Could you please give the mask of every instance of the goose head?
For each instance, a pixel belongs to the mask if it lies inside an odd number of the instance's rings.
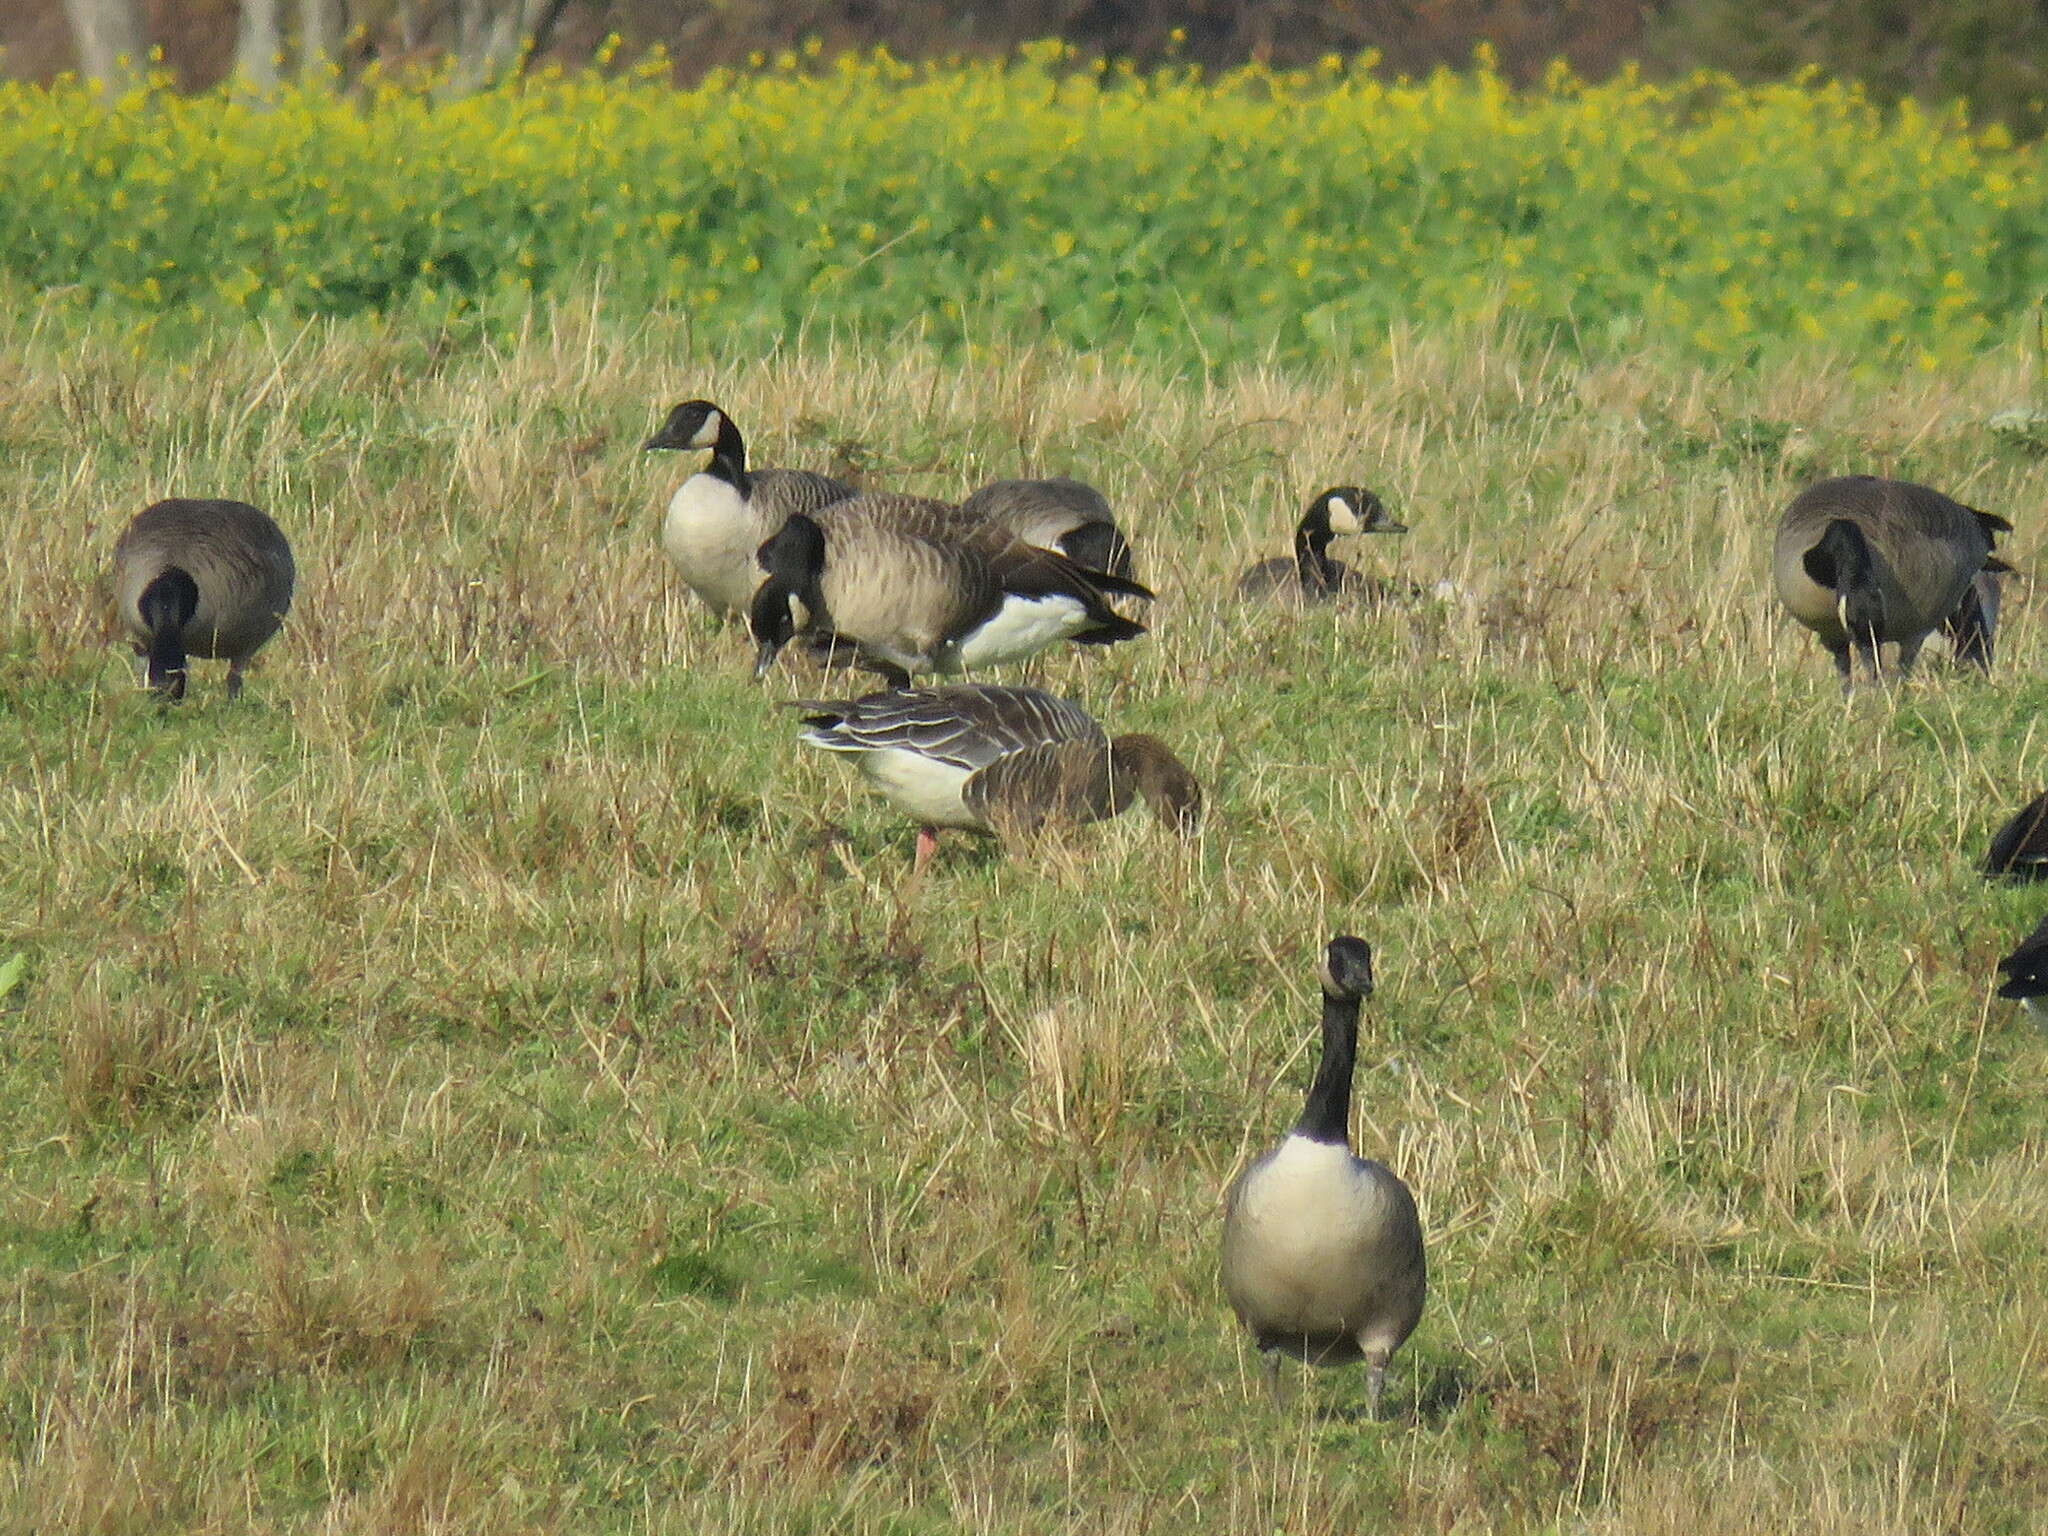
[[[1326,998],[1338,1003],[1359,1002],[1371,995],[1374,985],[1371,949],[1365,941],[1349,935],[1340,935],[1333,938],[1326,948],[1319,972],[1321,984]]]
[[[783,647],[814,620],[826,619],[820,588],[826,553],[825,533],[815,520],[802,514],[792,514],[780,529],[758,547],[756,559],[768,576],[755,595],[749,614],[750,630],[757,644],[755,677],[764,676]]]
[[[2048,919],[2044,919],[2012,953],[2001,960],[1997,968],[2002,980],[1996,991],[1998,998],[2020,1002],[2035,1019],[2048,1025]]]
[[[728,416],[715,403],[696,398],[674,406],[659,430],[643,444],[643,451],[724,450],[743,461],[742,438]]]
[[[1407,532],[1406,525],[1392,519],[1383,502],[1372,492],[1357,486],[1330,488],[1321,493],[1308,505],[1297,532],[1319,541],[1317,548],[1325,547],[1332,538],[1342,535],[1377,533],[1395,534]]]
[[[135,647],[147,657],[148,686],[172,702],[184,699],[189,668],[183,633],[197,613],[199,594],[195,579],[183,569],[172,565],[145,586],[137,601],[138,614],[149,635],[148,645]]]
[[[1817,542],[1803,553],[1801,565],[1810,580],[1837,593],[1836,612],[1843,631],[1852,636],[1883,636],[1885,619],[1883,594],[1875,575],[1876,558],[1861,526],[1847,518],[1831,519]]]
[[[1160,822],[1183,837],[1191,837],[1198,828],[1203,804],[1202,788],[1192,773],[1162,741],[1148,734],[1132,733],[1117,737],[1111,744],[1112,778],[1128,785],[1144,798]]]

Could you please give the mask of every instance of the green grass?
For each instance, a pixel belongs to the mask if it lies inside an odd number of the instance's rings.
[[[222,335],[176,353],[133,349],[120,326],[1,323],[0,436],[13,508],[0,600],[0,975],[0,1217],[8,1340],[0,1348],[0,1519],[20,1531],[1159,1531],[2032,1532],[2048,1499],[2048,1129],[2041,1035],[1988,992],[1991,967],[2043,904],[1972,873],[1990,828],[2042,785],[2048,636],[2021,582],[1989,682],[1945,670],[1844,706],[1825,658],[1776,611],[1762,571],[1775,511],[1815,474],[1865,469],[1924,477],[2015,519],[2014,562],[2037,567],[2048,463],[1983,425],[2029,389],[2017,362],[1872,384],[1823,359],[1731,376],[1667,357],[1571,361],[1498,331],[1409,335],[1335,374],[1245,374],[1204,385],[1027,350],[964,363],[878,348],[721,355],[666,319],[582,309],[537,315],[518,345],[444,344],[399,325]],[[748,646],[692,609],[655,550],[657,514],[680,463],[635,451],[668,403],[699,392],[728,404],[767,462],[865,461],[878,481],[943,494],[1003,473],[1075,472],[1106,489],[1162,595],[1150,639],[1030,674],[1182,750],[1212,794],[1205,833],[1186,848],[1139,815],[1014,853],[951,839],[921,889],[905,886],[912,829],[791,732],[798,677],[748,681]],[[1338,929],[1373,940],[1382,976],[1362,1041],[1357,1138],[1417,1188],[1430,1238],[1433,1296],[1373,1424],[1358,1374],[1330,1373],[1276,1416],[1222,1306],[1214,1275],[1220,1189],[1294,1115],[1311,1064],[1317,947]],[[94,595],[116,531],[146,501],[171,492],[247,496],[289,529],[303,569],[294,617],[232,708],[209,667],[177,710],[140,694]],[[1414,531],[1355,557],[1466,596],[1380,616],[1240,611],[1232,573],[1279,548],[1308,493],[1350,480],[1376,487]]]

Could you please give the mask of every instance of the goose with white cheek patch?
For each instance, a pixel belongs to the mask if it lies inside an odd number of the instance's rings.
[[[1996,536],[2013,526],[2002,517],[1972,509],[1925,485],[1868,476],[1853,476],[1822,481],[1797,496],[1782,517],[1773,546],[1773,580],[1779,598],[1795,619],[1815,634],[1834,661],[1846,692],[1855,686],[1858,659],[1872,681],[1880,680],[1880,646],[1896,643],[1898,673],[1909,672],[1928,636],[1938,628],[1948,631],[1958,659],[1988,669],[1998,601],[1997,575],[2012,569],[1993,553]]]
[[[244,665],[278,631],[292,603],[296,572],[289,541],[268,514],[242,501],[183,499],[160,500],[139,514],[121,534],[114,551],[115,607],[146,667],[147,685],[170,701],[184,698],[190,656],[228,659],[227,694],[232,699],[241,692]]]
[[[1295,531],[1293,557],[1267,560],[1251,567],[1238,581],[1239,596],[1306,603],[1327,601],[1341,597],[1382,595],[1377,584],[1327,553],[1336,536],[1359,534],[1405,534],[1406,525],[1394,520],[1376,494],[1358,487],[1337,487],[1320,492],[1309,504]]]
[[[1117,524],[1107,500],[1093,486],[1068,477],[995,481],[980,488],[961,502],[962,513],[1004,526],[1026,543],[1059,551],[1085,570],[1128,578],[1132,572],[1131,546]]]
[[[1288,1137],[1245,1169],[1228,1191],[1222,1245],[1222,1283],[1231,1307],[1259,1349],[1269,1387],[1278,1401],[1280,1354],[1318,1365],[1366,1362],[1371,1414],[1378,1417],[1387,1362],[1407,1339],[1420,1319],[1426,1293],[1426,1266],[1417,1205],[1404,1181],[1383,1165],[1351,1153],[1348,1122],[1361,1003],[1374,989],[1370,946],[1355,937],[1337,936],[1326,947],[1322,968],[1322,1055],[1302,1113]]]
[[[1999,962],[1997,969],[2003,979],[1995,994],[2002,999],[2019,1001],[2033,1018],[2044,1027],[2048,1027],[2048,918],[2044,918],[2013,952]]]
[[[756,676],[765,674],[782,648],[800,633],[854,648],[864,666],[900,688],[919,672],[955,673],[1019,661],[1063,640],[1088,645],[1113,644],[1145,633],[1143,626],[1108,607],[1106,591],[1150,598],[1149,590],[1126,579],[1082,571],[1062,555],[1019,543],[1005,534],[961,542],[922,537],[860,513],[865,498],[811,516],[793,515],[759,549],[757,558],[768,576],[753,600],[749,619],[757,645]]]
[[[1118,816],[1141,795],[1164,826],[1190,837],[1199,823],[1203,795],[1196,778],[1167,746],[1153,736],[1132,733],[1111,739],[1081,707],[1035,689],[981,684],[880,692],[856,700],[798,703],[805,722],[799,739],[815,747],[852,756],[869,783],[921,825],[912,872],[921,871],[935,848],[940,827],[1007,836],[1027,835],[1052,822],[1087,823]]]
[[[807,513],[857,494],[856,488],[812,471],[770,468],[748,469],[745,441],[725,410],[701,398],[674,406],[661,428],[642,445],[645,451],[711,451],[707,465],[684,480],[668,504],[661,536],[663,550],[691,590],[718,614],[746,614],[764,575],[755,560],[756,549],[794,513]]]

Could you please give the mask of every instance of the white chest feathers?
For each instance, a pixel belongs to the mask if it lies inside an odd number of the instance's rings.
[[[670,500],[662,530],[662,548],[687,585],[712,607],[724,612],[745,612],[764,576],[754,556],[761,543],[774,531],[729,482],[702,471],[686,479]]]
[[[1270,1158],[1252,1170],[1240,1195],[1238,1218],[1267,1265],[1311,1275],[1325,1273],[1376,1240],[1393,1214],[1392,1204],[1372,1168],[1341,1145],[1316,1141],[1297,1134],[1288,1136]]]

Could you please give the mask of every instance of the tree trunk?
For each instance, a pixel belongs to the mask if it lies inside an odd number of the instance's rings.
[[[87,78],[102,83],[110,89],[119,89],[140,75],[148,62],[140,0],[64,0],[64,8],[71,28],[81,73]]]
[[[306,81],[321,81],[332,62],[337,43],[346,26],[342,0],[299,0],[299,72]]]
[[[282,41],[277,0],[242,0],[234,71],[243,86],[260,94],[270,92],[277,84]]]
[[[477,90],[491,84],[520,62],[520,55],[549,11],[549,0],[458,0],[458,62],[453,79],[457,90]]]

